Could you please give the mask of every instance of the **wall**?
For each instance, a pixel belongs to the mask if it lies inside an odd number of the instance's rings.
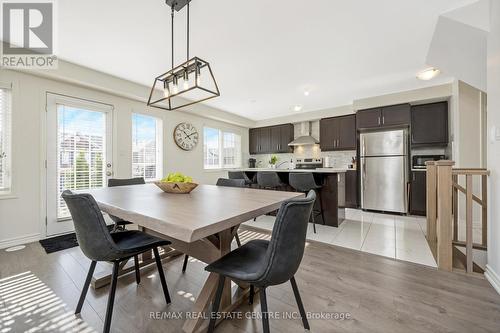
[[[500,1],[491,1],[490,20],[491,24],[490,33],[488,37],[487,75],[488,109],[487,125],[491,136],[488,141],[487,167],[491,172],[490,178],[489,191],[488,238],[488,263],[485,276],[500,294],[500,189],[500,131],[497,136],[494,130],[500,128]]]
[[[179,150],[173,141],[173,129],[181,121],[191,122],[201,131],[204,126],[229,129],[240,134],[242,138],[243,156],[248,156],[248,130],[243,127],[196,115],[192,112],[166,111],[147,107],[144,102],[125,97],[123,91],[135,86],[141,90],[138,95],[147,96],[148,88],[96,72],[95,79],[97,83],[108,84],[113,88],[102,91],[76,84],[76,80],[68,84],[71,74],[63,82],[59,81],[61,73],[57,71],[45,71],[58,80],[12,71],[0,70],[0,82],[13,83],[13,126],[12,131],[13,157],[13,196],[0,198],[0,248],[24,242],[33,241],[45,236],[45,171],[44,167],[45,153],[45,105],[47,92],[63,94],[113,105],[113,161],[115,177],[129,177],[131,173],[131,112],[138,112],[152,115],[163,119],[164,147],[164,173],[175,171],[179,171],[192,176],[199,183],[214,183],[218,177],[224,177],[226,173],[222,171],[203,171],[203,145],[201,141],[191,153]],[[209,114],[223,117],[225,112],[198,105],[199,115]],[[91,80],[92,76],[84,68],[77,66],[70,72],[83,74],[81,79]],[[110,93],[111,89],[120,92],[120,96]],[[235,118],[229,115],[230,120],[245,120]],[[61,71],[68,71],[65,63]],[[88,70],[91,74],[95,71]]]

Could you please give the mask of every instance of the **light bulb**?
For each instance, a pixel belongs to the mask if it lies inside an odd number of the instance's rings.
[[[164,85],[163,94],[165,98],[168,98],[170,95],[170,91],[168,85],[168,84],[165,80]]]
[[[173,82],[173,94],[177,94],[178,92],[178,81],[176,77],[174,77]]]
[[[183,78],[184,82],[183,83],[183,88],[184,90],[188,90],[189,88],[189,79],[187,71],[187,69],[184,73]]]

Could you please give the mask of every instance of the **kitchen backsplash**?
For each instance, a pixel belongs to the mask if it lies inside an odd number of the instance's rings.
[[[272,155],[276,155],[278,159],[277,165],[281,168],[287,168],[289,163],[292,159],[295,164],[297,158],[317,158],[321,157],[325,159],[325,167],[342,168],[348,168],[348,165],[352,164],[352,157],[356,157],[356,151],[322,152],[318,144],[313,146],[300,146],[295,148],[294,153],[282,154],[263,154],[253,155],[251,156],[257,160],[257,167],[267,167],[270,159]]]

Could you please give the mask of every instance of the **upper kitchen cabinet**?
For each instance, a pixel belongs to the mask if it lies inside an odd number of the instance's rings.
[[[356,115],[348,115],[339,117],[325,118],[320,120],[320,147],[322,151],[347,150],[356,150]]]
[[[287,146],[293,139],[294,129],[292,124],[283,124],[285,125],[269,126],[271,127],[254,128],[249,130],[249,150],[250,154],[283,153],[288,153],[293,151],[292,147]]]
[[[411,144],[414,146],[444,146],[448,145],[448,102],[439,102],[428,104],[411,106]]]
[[[363,110],[359,110],[356,115],[356,127],[359,129],[364,129],[386,127],[405,125],[410,125],[410,104],[400,104],[391,106]]]

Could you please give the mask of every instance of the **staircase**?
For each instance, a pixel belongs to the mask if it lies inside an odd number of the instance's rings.
[[[485,169],[473,169],[453,168],[454,161],[427,162],[427,232],[426,237],[439,269],[450,271],[464,271],[469,274],[484,274],[483,270],[479,264],[474,262],[474,253],[478,255],[487,251],[487,191],[489,171]],[[474,204],[480,205],[480,213],[476,214],[480,221],[480,228],[476,226],[476,231],[480,232],[480,241],[474,240]],[[480,185],[480,196],[475,195],[473,184]],[[460,234],[461,225],[465,224],[465,239]],[[460,211],[460,203],[465,204],[465,211]],[[461,199],[460,195],[464,196],[465,201]],[[463,186],[459,181],[464,181]]]

